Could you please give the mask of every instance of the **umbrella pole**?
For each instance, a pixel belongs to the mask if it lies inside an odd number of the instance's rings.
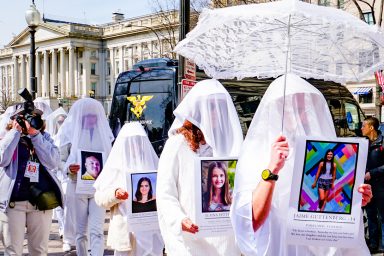
[[[286,87],[288,68],[288,61],[290,52],[291,42],[291,33],[290,28],[291,16],[290,14],[288,18],[287,31],[287,40],[288,38],[287,47],[286,59],[285,68],[284,86],[283,101],[282,117],[281,130],[281,134],[283,134],[284,124],[285,106],[286,91]]]

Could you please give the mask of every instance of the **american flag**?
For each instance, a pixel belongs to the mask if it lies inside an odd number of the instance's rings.
[[[375,77],[378,85],[381,86],[383,93],[384,91],[384,77],[382,71],[383,70],[380,70],[375,72]]]

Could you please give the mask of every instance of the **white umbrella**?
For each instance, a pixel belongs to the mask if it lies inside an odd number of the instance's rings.
[[[275,77],[288,73],[293,73],[301,77],[329,80],[341,83],[362,80],[375,71],[384,67],[384,34],[375,26],[369,25],[347,12],[334,8],[315,5],[295,0],[283,0],[283,1],[246,5],[211,10],[205,9],[200,16],[197,26],[176,47],[174,51],[192,60],[210,76],[217,79],[256,77],[260,78]]]

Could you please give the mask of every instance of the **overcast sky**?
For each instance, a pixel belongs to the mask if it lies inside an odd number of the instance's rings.
[[[41,14],[45,13],[45,17],[67,20],[71,20],[77,22],[83,22],[89,24],[100,24],[110,22],[112,21],[112,13],[118,11],[124,14],[126,18],[135,17],[151,13],[151,7],[148,0],[35,0],[36,5]],[[25,19],[25,12],[29,7],[32,2],[31,0],[5,0],[7,1],[2,1],[0,11],[0,48],[9,43],[15,35],[19,34],[27,25]]]

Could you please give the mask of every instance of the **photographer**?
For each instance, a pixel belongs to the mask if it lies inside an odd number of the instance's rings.
[[[60,158],[58,149],[54,144],[48,133],[44,133],[44,126],[41,120],[42,111],[28,109],[25,103],[24,108],[17,110],[12,116],[8,127],[9,129],[0,143],[0,211],[5,213],[9,226],[5,233],[8,237],[10,242],[5,249],[5,255],[22,255],[23,249],[23,243],[25,232],[25,227],[27,227],[28,238],[28,247],[29,255],[46,255],[48,250],[48,242],[53,208],[62,205],[61,190],[60,186],[55,179],[54,174],[50,171],[58,166]],[[36,123],[42,124],[37,128]]]

